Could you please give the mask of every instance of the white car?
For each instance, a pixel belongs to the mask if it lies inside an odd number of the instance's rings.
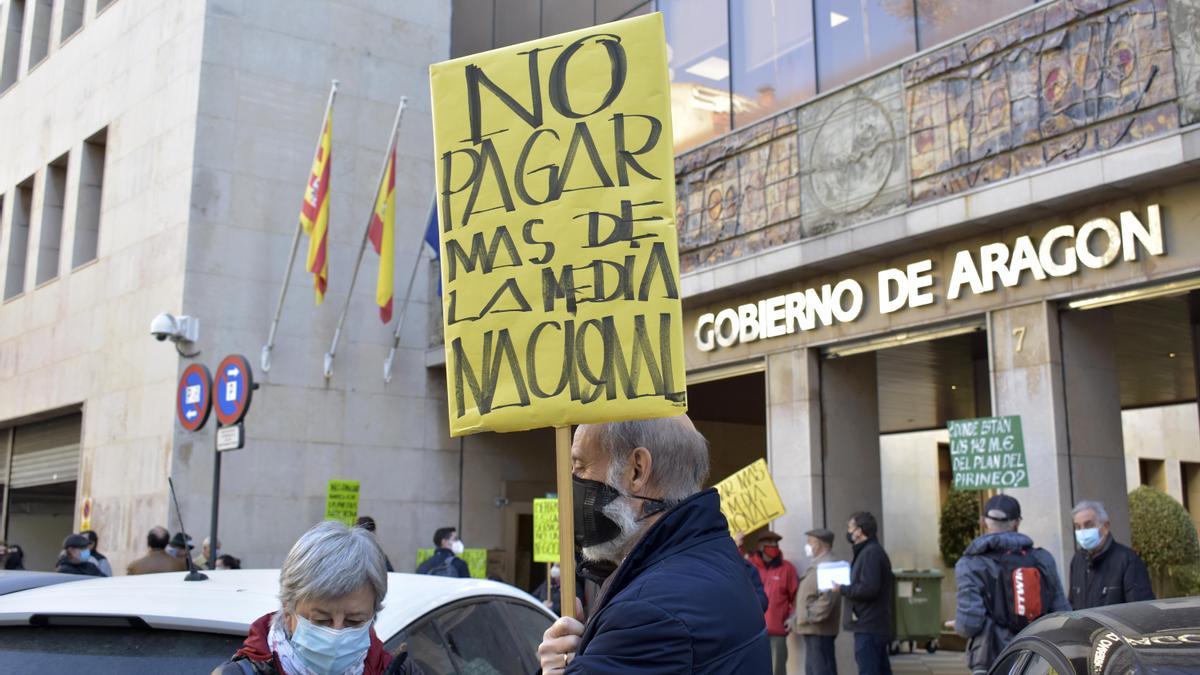
[[[71,674],[130,673],[206,673],[230,658],[241,645],[252,621],[278,608],[278,570],[206,570],[207,581],[186,582],[182,573],[97,578],[17,592],[0,597],[0,670],[7,673]],[[555,616],[531,596],[511,586],[491,581],[393,573],[388,575],[388,594],[374,628],[391,653],[406,644],[411,659],[430,675],[527,673],[537,671],[535,651]]]

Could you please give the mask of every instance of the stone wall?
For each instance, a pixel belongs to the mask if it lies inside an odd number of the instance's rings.
[[[915,206],[1177,130],[1200,119],[1200,42],[1193,27],[1200,25],[1200,0],[1054,0],[882,72],[677,157],[677,224],[680,234],[681,271],[686,274],[802,239],[814,237]]]

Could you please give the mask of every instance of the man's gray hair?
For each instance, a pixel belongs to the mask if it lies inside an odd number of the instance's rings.
[[[1084,511],[1090,510],[1094,511],[1098,523],[1110,523],[1109,516],[1104,506],[1101,502],[1092,500],[1083,500],[1078,503],[1072,511],[1072,516],[1076,515]]]
[[[658,488],[667,502],[679,502],[699,492],[709,474],[709,454],[707,440],[684,418],[661,418],[655,419],[604,423],[591,426],[600,446],[610,458],[609,483],[619,488],[618,478],[628,465],[635,448],[644,447],[649,451],[652,459],[650,483]]]
[[[326,521],[313,527],[299,538],[288,554],[280,571],[280,584],[279,597],[283,613],[294,612],[298,603],[314,600],[326,600],[344,597],[365,586],[375,593],[375,613],[380,610],[387,591],[387,574],[384,554],[372,534],[361,528],[351,528],[340,522]]]

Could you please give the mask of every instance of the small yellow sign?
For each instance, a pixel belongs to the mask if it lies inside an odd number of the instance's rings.
[[[760,459],[730,476],[714,486],[720,495],[722,512],[728,520],[731,533],[748,533],[784,515],[785,509],[764,459]]]
[[[85,497],[82,501],[81,508],[80,531],[92,530],[91,516],[92,518],[93,502],[91,497]]]
[[[460,558],[467,563],[471,578],[485,579],[487,567],[487,549],[477,548],[466,548]],[[422,548],[417,550],[416,566],[418,567],[424,562],[433,556],[435,550],[432,548]]]
[[[329,480],[327,488],[325,519],[339,521],[353,527],[358,516],[360,482],[356,480]]]
[[[560,559],[559,552],[559,533],[558,500],[554,498],[533,499],[534,542],[533,561],[539,563],[558,563]]]
[[[650,14],[434,64],[430,68],[450,429],[452,436],[489,430],[503,432],[562,425],[673,416],[687,411],[675,207],[675,188],[667,52],[662,14]]]

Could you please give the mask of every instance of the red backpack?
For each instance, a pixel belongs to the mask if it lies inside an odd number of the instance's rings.
[[[1048,613],[1054,599],[1052,586],[1036,558],[1032,549],[1024,548],[1004,552],[995,557],[1000,567],[992,599],[1000,605],[990,607],[989,615],[999,624],[1017,633],[1035,620]]]

